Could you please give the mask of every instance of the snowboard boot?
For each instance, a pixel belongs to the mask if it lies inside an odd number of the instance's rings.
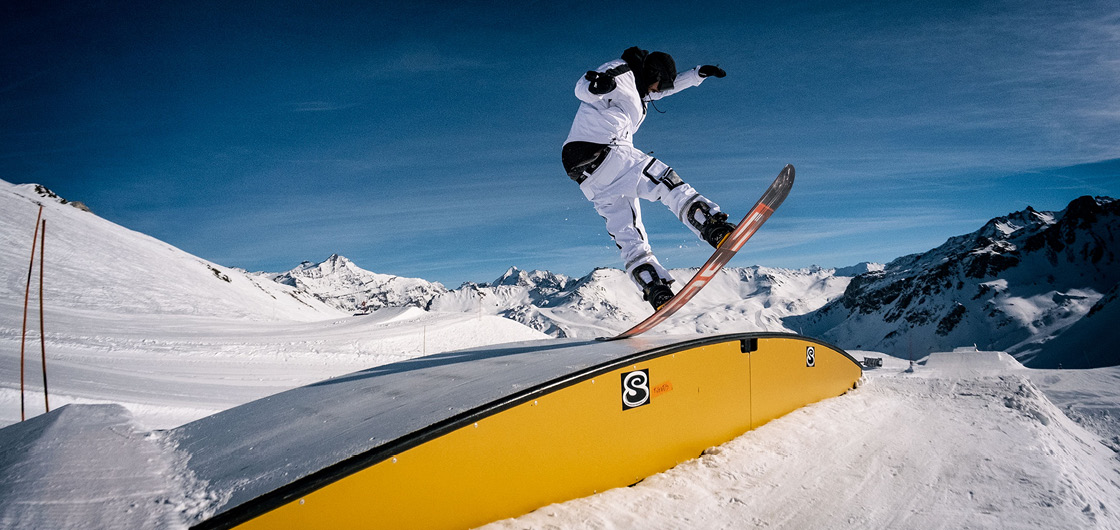
[[[655,311],[669,301],[674,295],[670,286],[673,280],[667,280],[659,277],[653,266],[649,264],[644,264],[635,268],[632,274],[635,279],[641,286],[643,290],[643,299],[647,301],[651,304]]]
[[[701,201],[697,201],[689,208],[688,221],[699,230],[701,237],[712,246],[717,249],[737,226],[727,221],[728,215],[722,212],[711,213],[710,208],[707,204]]]
[[[669,282],[665,280],[660,279],[644,287],[643,292],[644,299],[651,304],[655,311],[659,309],[665,304],[671,300],[674,295]]]

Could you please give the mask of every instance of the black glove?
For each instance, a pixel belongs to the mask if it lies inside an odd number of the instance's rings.
[[[585,78],[590,82],[589,90],[592,94],[599,95],[608,93],[616,88],[616,83],[613,76],[595,71],[589,71],[585,74]]]
[[[698,75],[703,78],[705,77],[712,76],[719,78],[722,78],[726,76],[726,72],[722,69],[717,66],[709,65],[705,65],[700,67],[698,71]]]

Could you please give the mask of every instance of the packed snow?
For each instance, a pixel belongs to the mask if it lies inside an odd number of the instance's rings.
[[[0,437],[0,528],[182,528],[221,502],[189,469],[164,431],[230,407],[298,386],[387,363],[481,345],[550,338],[542,332],[467,303],[469,289],[435,294],[446,306],[383,307],[355,316],[299,288],[202,260],[149,237],[122,228],[27,185],[0,184],[0,271]],[[874,352],[850,352],[856,357],[883,357],[883,368],[868,369],[858,389],[793,412],[639,484],[542,508],[518,518],[493,523],[490,528],[1120,528],[1120,366],[1087,370],[1030,370],[1005,353],[967,349],[921,356],[916,363]],[[667,332],[733,332],[772,329],[786,316],[807,312],[842,294],[849,278],[809,270],[790,275],[753,268],[734,273],[691,313],[669,323]],[[48,223],[45,284],[47,368],[52,412],[45,414],[34,283],[26,349],[26,421],[21,422],[20,357],[23,304],[32,231],[40,203]],[[557,321],[572,318],[581,330],[609,298],[579,297],[587,312],[564,314],[568,308],[540,308]],[[603,269],[603,282],[558,283],[570,293],[582,287],[597,290],[623,279]],[[623,328],[630,315],[615,312],[594,333]],[[759,321],[723,320],[726,313],[773,315]],[[1101,305],[1094,295],[1076,304],[1078,311]],[[721,288],[734,293],[723,301],[715,293]],[[503,293],[496,281],[485,295]]]

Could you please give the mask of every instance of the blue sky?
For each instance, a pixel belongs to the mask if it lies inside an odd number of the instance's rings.
[[[97,214],[223,265],[278,272],[339,252],[368,270],[445,282],[490,281],[510,266],[582,275],[597,267],[622,265],[599,217],[560,168],[559,152],[578,104],[571,91],[580,75],[635,45],[672,54],[680,68],[717,63],[729,74],[659,102],[636,137],[636,145],[671,164],[684,179],[736,217],[745,212],[785,163],[795,164],[799,178],[788,200],[731,266],[844,266],[927,250],[996,216],[1027,207],[1056,211],[1081,194],[1120,197],[1120,3],[1106,1],[910,2],[523,2],[519,3],[235,2],[43,2],[34,7],[4,7],[0,22],[0,180],[43,183],[68,199],[85,201]],[[699,266],[711,252],[659,205],[646,203],[644,215],[656,253],[667,267]]]

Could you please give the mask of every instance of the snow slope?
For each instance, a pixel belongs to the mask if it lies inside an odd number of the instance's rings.
[[[0,180],[0,272],[0,426],[42,413],[48,404],[43,397],[37,302],[31,306],[24,379],[30,393],[22,407],[20,400],[22,315],[31,239],[40,203],[47,221],[45,291],[49,402],[53,409],[67,403],[119,403],[128,408],[139,423],[151,428],[171,427],[270,394],[362,368],[426,354],[498,342],[538,338],[542,335],[514,322],[491,316],[405,312],[395,307],[355,318],[307,292],[208,262],[149,237],[108,222],[33,185],[13,186]],[[31,297],[38,300],[37,275]]]
[[[1120,365],[1120,349],[1109,346],[1114,343],[1107,338],[1117,336],[1117,324],[1120,320],[1120,282],[1095,302],[1083,317],[1065,329],[1062,333],[1028,345],[1022,349],[1021,358],[1032,364],[1042,366],[1072,368],[1082,368]]]
[[[51,408],[68,403],[118,403],[127,407],[140,423],[150,428],[170,428],[215,412],[298,386],[361,369],[418,356],[480,345],[540,338],[544,336],[507,319],[457,314],[433,314],[415,308],[416,314],[390,308],[367,315],[315,322],[264,322],[193,317],[168,318],[137,315],[51,315],[55,331],[48,330],[48,369]],[[20,420],[19,381],[19,336],[8,329],[0,343],[0,426]],[[35,341],[27,362],[29,395],[26,408],[29,416],[44,412],[38,345]]]
[[[45,281],[49,307],[129,314],[198,316],[260,320],[319,320],[344,314],[309,295],[276,283],[261,280],[198,258],[148,236],[124,228],[71,205],[44,188],[34,185],[13,185],[0,180],[0,242],[5,250],[0,255],[0,289],[3,324],[7,329],[12,313],[20,314],[27,279],[28,261],[39,205],[44,207],[43,217],[47,222]]]
[[[187,499],[189,488],[203,494],[204,490],[182,473],[182,463],[168,446],[160,442],[159,437],[138,427],[126,409],[118,405],[87,405],[65,407],[0,430],[0,476],[6,477],[0,484],[0,526],[7,528],[47,529],[86,528],[186,528],[184,521],[194,513],[194,506],[206,504]]]

